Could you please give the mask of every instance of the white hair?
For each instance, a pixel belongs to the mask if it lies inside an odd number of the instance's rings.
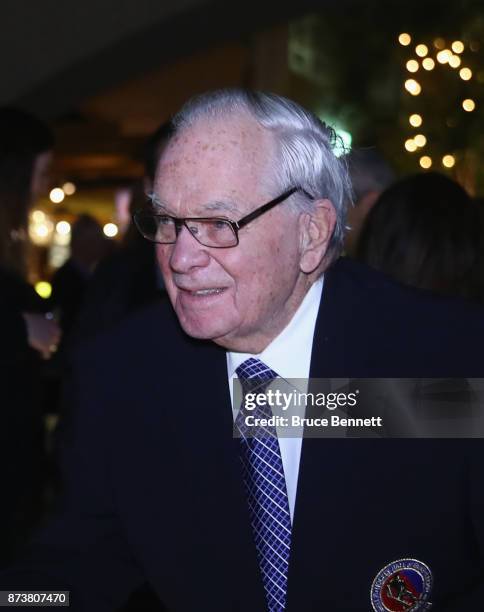
[[[276,157],[273,161],[275,186],[281,193],[293,187],[301,188],[294,195],[294,206],[297,210],[312,211],[314,201],[320,199],[329,199],[335,208],[337,217],[335,228],[328,250],[333,253],[339,253],[343,245],[347,207],[351,201],[351,185],[345,162],[334,154],[333,149],[338,139],[334,130],[312,113],[293,101],[277,95],[240,89],[222,89],[200,95],[188,101],[172,119],[174,134],[192,126],[200,120],[212,119],[217,120],[232,116],[247,115],[273,134],[276,147]]]

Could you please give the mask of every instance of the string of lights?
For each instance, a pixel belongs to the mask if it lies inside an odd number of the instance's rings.
[[[460,40],[455,40],[447,45],[445,39],[437,37],[428,45],[420,42],[414,46],[415,57],[404,58],[405,71],[411,74],[406,76],[403,85],[406,94],[415,97],[420,96],[424,91],[426,84],[425,72],[431,72],[439,65],[455,72],[458,78],[465,82],[471,81],[474,75],[472,69],[464,63],[464,57],[467,44],[471,51],[477,51],[476,42],[465,43]],[[434,163],[431,153],[431,143],[428,136],[420,132],[410,135],[404,142],[404,147],[407,152],[420,154],[418,162],[422,169],[430,169]],[[454,167],[458,160],[456,152],[447,152],[441,156],[440,162],[444,168],[450,169]],[[420,128],[425,129],[425,122],[421,112],[414,112],[408,116],[408,122],[411,128]],[[461,112],[470,113],[476,109],[477,104],[474,98],[466,97],[460,100]],[[407,32],[401,32],[398,37],[398,43],[403,47],[411,47],[413,40],[412,35]]]

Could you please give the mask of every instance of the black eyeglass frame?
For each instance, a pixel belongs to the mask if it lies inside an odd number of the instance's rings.
[[[249,223],[289,198],[290,196],[299,191],[313,201],[314,197],[301,187],[293,187],[282,194],[259,207],[236,222],[226,217],[190,217],[182,218],[176,217],[166,214],[148,213],[144,210],[135,211],[133,218],[135,225],[145,239],[158,244],[175,244],[182,226],[186,227],[189,232],[199,243],[208,248],[217,248],[221,249],[237,247],[239,243],[238,231]],[[188,227],[187,222],[194,221],[216,221],[218,220],[226,222],[230,225],[236,240],[235,244],[224,246],[212,246],[204,245]],[[172,219],[174,223],[176,236],[174,241],[170,242],[160,242],[151,238],[147,237],[140,227],[138,220],[142,215],[148,215],[151,217],[162,217]]]

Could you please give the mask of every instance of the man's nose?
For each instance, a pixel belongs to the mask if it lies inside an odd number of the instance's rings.
[[[170,266],[174,272],[181,273],[186,273],[197,267],[203,267],[209,265],[210,257],[207,248],[198,242],[183,224],[177,236],[170,259]]]

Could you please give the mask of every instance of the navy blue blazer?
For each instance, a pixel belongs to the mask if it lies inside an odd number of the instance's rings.
[[[148,581],[170,612],[264,612],[265,604],[237,455],[237,441],[233,437],[225,352],[214,344],[188,339],[180,330],[168,304],[157,304],[85,347],[77,357],[69,390],[71,409],[62,440],[66,491],[58,511],[15,568],[0,576],[0,588],[71,588],[72,609],[99,612],[115,610],[138,584]],[[455,612],[482,609],[484,598],[484,444],[483,440],[375,439],[304,439],[302,449],[289,570],[287,611],[292,612],[333,611],[360,612],[370,609],[370,587],[379,570],[392,561],[409,557],[427,563],[433,575],[432,610]],[[341,259],[327,272],[312,350],[311,377],[478,377],[483,375],[484,318],[481,310],[452,300],[443,300],[401,286],[360,265]]]

